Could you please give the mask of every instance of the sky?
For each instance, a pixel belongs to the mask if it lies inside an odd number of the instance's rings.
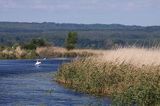
[[[148,26],[155,25],[160,25],[160,0],[0,0],[0,21],[21,22],[46,22],[67,23],[74,23],[93,24],[97,23],[106,24],[115,24],[136,25]]]

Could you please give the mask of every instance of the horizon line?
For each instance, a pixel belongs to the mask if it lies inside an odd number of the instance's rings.
[[[160,26],[160,25],[140,25],[132,24],[128,24],[114,23],[80,23],[66,22],[57,22],[51,21],[53,22],[49,21],[44,21],[40,22],[36,21],[38,22],[34,21],[0,21],[0,23],[4,23],[2,22],[6,23],[4,22],[8,23],[6,22],[11,23],[38,23],[36,24],[48,23],[61,24],[69,24],[82,25],[118,25],[127,26],[131,26],[144,27],[158,26]]]

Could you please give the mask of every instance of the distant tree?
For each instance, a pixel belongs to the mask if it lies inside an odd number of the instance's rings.
[[[46,46],[47,44],[45,40],[43,39],[32,39],[31,42],[25,45],[24,46],[25,49],[29,49],[32,50],[37,48],[38,47]]]
[[[47,45],[46,44],[46,43],[44,39],[32,39],[31,44],[33,44],[37,46],[38,47]]]
[[[75,32],[69,32],[67,37],[66,40],[66,48],[67,50],[71,50],[74,49],[77,42],[77,33]]]

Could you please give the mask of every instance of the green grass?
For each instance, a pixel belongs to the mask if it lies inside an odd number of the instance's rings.
[[[94,95],[105,96],[109,96],[112,100],[113,104],[118,105],[127,105],[127,106],[135,103],[139,105],[146,106],[151,106],[160,105],[160,66],[147,66],[137,67],[130,64],[124,63],[118,64],[117,62],[116,64],[111,62],[101,62],[95,59],[80,59],[82,60],[77,60],[70,63],[65,64],[61,66],[57,74],[56,73],[56,78],[57,82],[74,89],[74,90]]]

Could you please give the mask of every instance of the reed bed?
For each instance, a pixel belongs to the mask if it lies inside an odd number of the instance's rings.
[[[160,65],[160,49],[158,48],[148,48],[150,49],[143,48],[139,48],[133,47],[131,48],[119,48],[115,50],[113,50],[103,51],[103,55],[100,55],[99,58],[100,61],[107,61],[114,62],[123,63],[123,62],[135,65],[135,66],[139,66],[148,65],[153,66],[153,65],[155,66]]]
[[[45,58],[61,57],[87,57],[95,55],[98,55],[96,54],[100,52],[95,52],[96,50],[83,49],[79,49],[71,50],[69,51],[64,48],[58,47],[48,46],[50,47],[39,47],[35,49],[37,50],[32,50],[22,49],[20,46],[16,48],[5,48],[2,50],[0,50],[0,59],[27,59],[40,58],[47,57]]]
[[[38,54],[34,51],[36,50],[29,50],[21,49],[21,47],[19,46],[15,48],[5,48],[2,50],[0,50],[0,59],[31,59],[39,57],[38,56]]]
[[[56,76],[56,80],[60,83],[77,91],[83,92],[96,95],[104,96],[108,96],[112,99],[112,103],[119,106],[132,105],[136,104],[142,106],[156,106],[160,105],[160,66],[159,62],[160,60],[154,60],[154,58],[159,59],[159,55],[158,50],[153,50],[134,48],[122,48],[120,49],[108,51],[103,51],[103,55],[96,57],[90,57],[85,59],[73,60],[71,63],[63,64],[60,68]],[[138,64],[135,62],[139,62]]]
[[[64,48],[59,47],[55,47],[51,46],[52,47],[41,47],[36,49],[36,53],[41,57],[49,57],[47,58],[54,57],[87,57],[95,55],[97,55],[94,50],[84,49],[77,49],[71,50],[69,51]]]

